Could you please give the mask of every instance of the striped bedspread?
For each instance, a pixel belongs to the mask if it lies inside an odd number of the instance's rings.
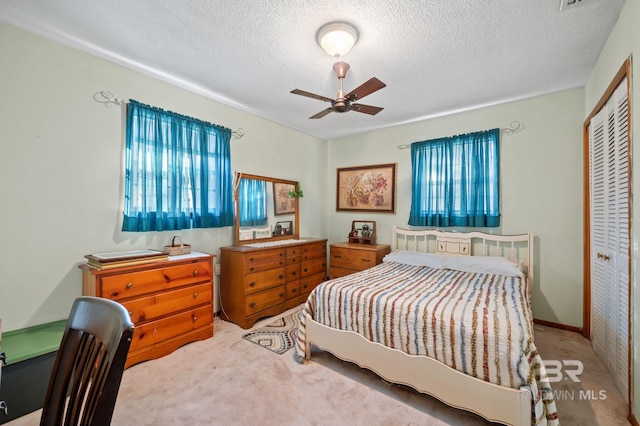
[[[428,356],[464,373],[495,384],[517,389],[529,385],[533,396],[532,407],[532,424],[559,425],[552,392],[544,371],[544,367],[533,341],[533,322],[525,277],[473,273],[388,262],[361,272],[321,283],[310,295],[303,310],[296,346],[296,359],[303,363],[305,358],[305,330],[306,318],[311,318],[320,323],[337,329],[355,331],[367,339],[410,354]]]

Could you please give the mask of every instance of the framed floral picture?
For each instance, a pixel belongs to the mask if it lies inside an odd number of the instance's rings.
[[[337,168],[337,211],[347,211],[389,213],[395,214],[396,182],[396,163],[342,168]]]
[[[273,184],[274,208],[274,215],[281,215],[294,214],[295,212],[296,200],[289,196],[289,192],[296,190],[295,185],[291,184],[287,184],[275,182]]]

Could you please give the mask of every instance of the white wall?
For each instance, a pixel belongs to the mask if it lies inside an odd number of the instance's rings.
[[[608,40],[590,77],[586,86],[585,117],[593,110],[612,80],[618,70],[629,56],[635,56],[632,61],[632,76],[640,76],[640,66],[638,59],[640,52],[640,3],[636,0],[628,0],[625,5],[618,21]],[[631,314],[633,342],[633,361],[632,365],[633,375],[632,386],[634,390],[632,397],[632,411],[637,419],[640,412],[640,345],[640,321],[638,317],[638,309],[640,305],[640,293],[636,278],[639,272],[640,252],[639,244],[640,240],[640,197],[636,196],[632,198],[631,232],[632,304]],[[631,150],[632,160],[632,191],[637,193],[640,183],[640,158],[637,154],[640,149],[640,90],[640,84],[637,80],[632,78],[631,92],[632,136]]]
[[[395,215],[366,213],[336,212],[335,197],[328,201],[328,229],[330,242],[345,241],[352,220],[376,220],[378,229],[378,242],[390,244],[392,225],[407,227],[411,198],[411,149],[399,150],[396,145],[500,127],[506,128],[516,119],[524,125],[524,130],[509,136],[501,135],[501,197],[502,225],[500,229],[485,228],[484,231],[509,234],[531,232],[535,237],[537,266],[535,270],[536,281],[533,294],[533,308],[535,318],[578,327],[582,325],[582,133],[584,90],[577,89],[559,93],[419,122],[337,140],[330,141],[328,185],[335,192],[337,168],[372,164],[397,163],[397,206]]]
[[[234,244],[233,227],[175,232],[141,233],[124,233],[120,231],[122,210],[121,172],[122,168],[123,122],[121,108],[107,108],[93,99],[94,93],[107,89],[122,98],[129,98],[235,129],[242,127],[246,134],[241,140],[231,140],[233,170],[300,181],[306,195],[301,201],[302,235],[324,236],[326,142],[280,126],[162,82],[126,68],[30,34],[5,24],[0,24],[0,122],[0,191],[2,202],[0,212],[0,313],[5,331],[66,318],[74,298],[81,294],[81,274],[78,266],[88,253],[145,248],[161,248],[177,233],[196,250],[218,254],[219,247]]]

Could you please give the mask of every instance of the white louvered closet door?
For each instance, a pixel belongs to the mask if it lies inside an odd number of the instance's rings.
[[[594,350],[606,365],[613,379],[624,398],[628,400],[629,338],[629,273],[630,191],[629,182],[630,178],[627,81],[625,77],[602,110],[592,118],[589,128],[590,160],[590,173],[591,271],[591,339]]]

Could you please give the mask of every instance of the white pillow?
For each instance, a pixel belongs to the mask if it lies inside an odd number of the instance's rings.
[[[392,262],[401,263],[418,266],[426,266],[438,269],[444,269],[444,264],[445,260],[448,256],[440,254],[430,253],[425,253],[409,251],[398,250],[388,254],[383,258],[383,262]]]
[[[449,256],[444,261],[444,268],[468,272],[488,273],[491,274],[511,276],[523,276],[520,262],[516,260],[497,256]]]

